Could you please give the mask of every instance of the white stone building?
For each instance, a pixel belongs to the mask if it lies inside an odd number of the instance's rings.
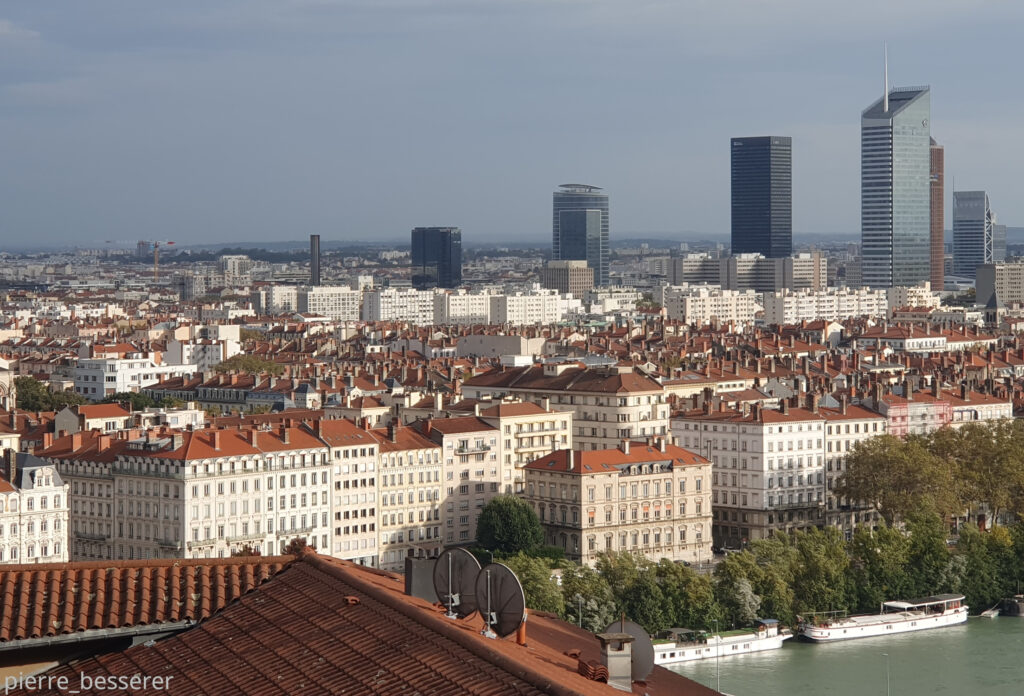
[[[664,307],[668,319],[681,321],[688,324],[704,325],[716,320],[721,323],[748,324],[753,323],[756,314],[762,310],[760,295],[752,290],[737,291],[733,290],[724,290],[715,286],[661,286],[655,294],[655,300]]]
[[[788,325],[798,323],[802,320],[822,319],[832,321],[837,321],[864,316],[875,317],[884,316],[888,310],[886,290],[854,289],[843,288],[816,292],[807,290],[795,291],[785,290],[764,294],[764,322],[768,325]]]
[[[62,563],[69,561],[68,540],[68,485],[64,482],[54,466],[29,454],[4,450],[4,476],[0,480],[0,563],[11,564],[42,563]]]

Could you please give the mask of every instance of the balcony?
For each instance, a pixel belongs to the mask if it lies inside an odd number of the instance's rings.
[[[265,538],[265,533],[252,532],[254,533],[226,537],[225,540],[228,544],[233,543],[253,541],[261,541]]]
[[[109,540],[109,536],[102,534],[96,534],[76,531],[74,536],[78,539],[92,541],[96,541],[103,542]]]
[[[196,548],[207,546],[212,546],[216,543],[216,539],[210,538],[212,539],[199,540],[195,540],[187,542],[187,548],[190,550]]]
[[[456,447],[456,454],[463,455],[482,453],[490,451],[491,447],[488,445],[482,443]]]
[[[182,550],[182,542],[169,539],[154,539],[158,546],[169,549],[176,550]]]
[[[766,510],[770,511],[775,510],[815,509],[824,507],[824,501],[804,501],[806,502],[778,503],[767,507]]]

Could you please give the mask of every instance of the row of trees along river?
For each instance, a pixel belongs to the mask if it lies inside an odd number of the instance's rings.
[[[561,550],[542,546],[541,524],[527,503],[510,496],[494,499],[482,512],[477,534],[483,561],[493,557],[510,566],[520,577],[530,608],[553,613],[593,631],[600,631],[623,612],[652,632],[675,626],[699,629],[748,625],[757,617],[771,617],[793,626],[798,617],[826,611],[875,612],[883,601],[948,592],[962,592],[975,614],[1016,592],[1024,571],[1024,526],[1017,517],[1024,512],[1024,421],[1008,421],[989,424],[975,424],[902,439],[884,435],[860,442],[849,455],[836,492],[840,497],[864,501],[884,518],[876,529],[860,525],[849,541],[835,527],[783,534],[752,542],[742,551],[725,556],[708,575],[667,560],[656,562],[631,553],[602,553],[593,569],[563,560]],[[988,531],[962,521],[975,509],[988,510]],[[555,568],[561,571],[561,584],[551,577]]]

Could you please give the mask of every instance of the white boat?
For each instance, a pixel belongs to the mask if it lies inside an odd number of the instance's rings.
[[[1000,614],[1000,610],[998,605],[983,612],[978,616],[988,618],[997,618]]]
[[[773,619],[757,620],[754,628],[711,634],[679,628],[675,628],[659,634],[653,641],[655,664],[662,665],[736,655],[780,648],[784,641],[792,637],[791,631],[780,628],[777,620]]]
[[[880,614],[836,618],[821,622],[805,622],[798,628],[801,638],[814,642],[829,642],[938,628],[963,623],[968,619],[968,608],[963,602],[965,596],[956,594],[945,594],[907,601],[892,601],[883,603]]]

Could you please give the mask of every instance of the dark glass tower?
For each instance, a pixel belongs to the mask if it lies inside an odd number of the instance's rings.
[[[736,138],[731,139],[731,239],[732,253],[758,253],[770,258],[792,256],[792,138],[779,136],[760,137]]]
[[[594,285],[605,286],[609,284],[609,209],[608,196],[597,187],[578,184],[563,184],[553,194],[553,260],[585,260],[594,273]]]
[[[458,227],[419,227],[413,229],[411,234],[412,282],[414,286],[421,289],[434,287],[455,288],[462,284],[462,264],[461,231]]]

